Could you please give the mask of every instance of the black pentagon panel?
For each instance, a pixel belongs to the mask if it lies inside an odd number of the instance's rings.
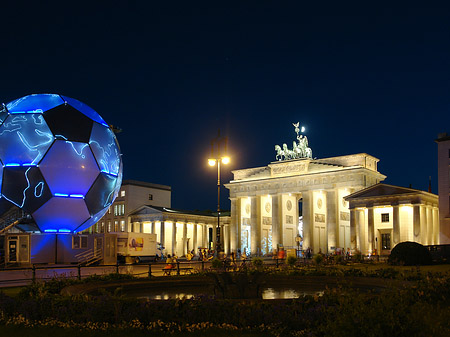
[[[56,139],[62,139],[72,141],[89,143],[93,122],[92,120],[78,110],[67,104],[63,104],[47,111],[43,115],[48,125]]]
[[[19,210],[19,208],[10,202],[5,199],[6,198],[0,197],[0,216],[1,216],[10,210],[15,209],[15,210]]]
[[[117,177],[109,175],[101,172],[88,192],[85,197],[85,201],[88,208],[90,214],[93,215],[110,206],[114,199],[114,191]]]
[[[33,213],[35,211],[50,199],[52,195],[48,186],[43,177],[43,176],[38,167],[34,166],[26,167],[5,167],[3,173],[2,196],[5,199],[29,213]]]

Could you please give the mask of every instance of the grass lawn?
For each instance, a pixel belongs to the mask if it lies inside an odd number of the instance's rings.
[[[89,331],[72,329],[52,328],[29,328],[13,326],[0,326],[0,336],[16,336],[39,337],[46,337],[50,336],[55,337],[77,337],[81,336],[86,337],[133,337],[172,336],[176,337],[185,336],[192,336],[231,337],[246,337],[269,336],[273,336],[270,334],[265,334],[261,332],[252,332],[236,331],[212,329],[205,331],[198,331],[194,333],[189,333],[185,332],[181,333],[166,334],[159,332],[141,331],[137,330],[123,331],[110,331],[106,332],[96,331]]]

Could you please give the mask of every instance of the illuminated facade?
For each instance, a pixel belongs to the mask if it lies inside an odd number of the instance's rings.
[[[120,232],[143,233],[152,233],[157,235],[157,241],[165,247],[164,254],[174,254],[178,256],[183,256],[189,251],[193,250],[197,253],[199,248],[214,249],[217,225],[217,213],[184,211],[176,210],[171,208],[171,186],[131,180],[124,180],[116,199],[102,219],[88,230],[92,233],[109,233]],[[229,213],[221,212],[220,223],[222,234],[222,246],[225,252],[229,252],[229,228],[230,220]]]
[[[165,248],[165,254],[173,254],[177,256],[184,256],[189,251],[193,251],[198,254],[198,248],[214,249],[218,217],[215,212],[200,212],[182,211],[164,207],[149,206],[145,205],[134,211],[130,216],[130,220],[133,225],[133,228],[138,229],[145,233],[153,233],[157,235],[157,242],[160,242]],[[228,212],[221,212],[220,220],[220,224],[223,240],[221,244],[225,253],[229,253],[230,249],[229,244],[229,239],[230,217]]]
[[[393,247],[400,242],[408,241],[417,242],[424,245],[436,245],[440,243],[439,236],[439,221],[438,196],[427,192],[384,184],[378,184],[352,194],[343,199],[349,202],[350,216],[350,226],[352,234],[356,240],[356,247],[364,254],[373,254],[388,255]]]
[[[106,122],[94,110],[77,100],[64,96],[53,94],[37,94],[23,97],[3,105],[0,111],[0,175],[1,190],[0,207],[3,212],[15,206],[32,215],[41,232],[50,233],[72,233],[79,232],[95,224],[106,212],[119,191],[122,178],[122,164],[120,152],[116,137]]]
[[[307,158],[272,162],[267,166],[233,171],[234,179],[225,185],[230,191],[231,207],[231,220],[229,240],[230,251],[245,250],[255,254],[269,254],[281,244],[286,248],[297,248],[296,237],[301,235],[303,249],[311,248],[315,252],[332,253],[338,248],[357,249],[356,236],[350,225],[350,212],[348,203],[344,198],[354,192],[376,184],[386,177],[377,171],[378,159],[365,153],[352,155],[320,159]],[[299,215],[303,215],[303,233],[299,232]]]
[[[450,244],[450,136],[446,133],[438,134],[438,138],[436,141],[438,145],[438,183],[439,205],[440,236],[440,244]]]

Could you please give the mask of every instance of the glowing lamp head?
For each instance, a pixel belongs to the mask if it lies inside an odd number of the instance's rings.
[[[301,132],[305,132],[305,127],[303,125],[301,128]]]
[[[208,159],[208,164],[211,166],[215,166],[216,162],[216,160],[214,159]]]
[[[230,158],[226,156],[227,157],[223,157],[222,159],[222,163],[225,164],[229,164],[230,162]]]

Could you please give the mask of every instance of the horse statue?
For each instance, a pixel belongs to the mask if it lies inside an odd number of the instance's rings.
[[[276,156],[276,160],[280,161],[284,159],[282,158],[285,157],[285,154],[281,147],[279,145],[275,145],[275,151],[277,152]]]
[[[283,160],[288,160],[306,158],[312,158],[312,150],[308,146],[308,141],[307,137],[298,133],[306,131],[304,127],[300,127],[300,123],[298,122],[292,124],[297,135],[298,142],[293,140],[293,150],[288,149],[287,144],[284,143],[282,147],[278,145],[275,145],[276,156],[276,160],[280,161]]]

